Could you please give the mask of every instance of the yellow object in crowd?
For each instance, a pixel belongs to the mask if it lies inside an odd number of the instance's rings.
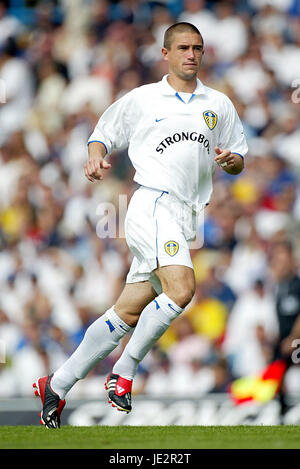
[[[216,340],[220,338],[223,334],[225,330],[228,311],[225,305],[220,301],[214,298],[207,298],[192,306],[191,308],[187,313],[188,316],[196,332],[197,333],[205,336],[212,340]]]

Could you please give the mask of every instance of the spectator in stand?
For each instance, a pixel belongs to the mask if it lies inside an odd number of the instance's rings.
[[[293,353],[299,345],[300,335],[300,278],[297,272],[297,261],[293,251],[293,246],[287,241],[284,242],[276,243],[272,248],[270,254],[270,268],[274,281],[276,304],[276,310],[279,327],[279,335],[274,350],[273,360],[280,359],[284,359],[287,366],[287,376],[290,368],[299,362],[293,358]],[[280,393],[281,412],[283,416],[288,408],[288,404],[286,400],[286,396],[288,385],[288,375],[286,380],[283,380]]]
[[[8,38],[17,36],[25,32],[25,27],[20,20],[16,17],[9,14],[8,9],[8,0],[1,0],[0,3],[0,47],[2,47],[8,39]]]
[[[201,32],[205,40],[206,47],[210,48],[214,47],[215,41],[215,31],[218,26],[216,17],[214,12],[208,8],[207,2],[204,0],[185,0],[183,4],[184,11],[179,15],[178,21],[187,22],[194,24]]]
[[[277,336],[278,328],[277,320],[275,310],[275,304],[272,295],[268,292],[264,280],[258,279],[252,288],[240,295],[233,308],[228,320],[225,333],[225,338],[222,346],[222,350],[228,361],[233,376],[238,377],[257,374],[266,367],[270,360],[272,352],[272,346]]]
[[[0,144],[5,143],[7,139],[13,132],[23,129],[27,114],[33,101],[33,76],[29,66],[24,59],[17,56],[18,50],[14,38],[8,38],[4,44],[0,58],[0,78],[5,84],[5,106],[1,106],[0,111],[0,126],[1,130],[0,137]]]
[[[214,45],[217,59],[219,62],[227,64],[232,62],[246,52],[249,39],[249,34],[245,24],[241,17],[236,12],[235,14],[233,4],[229,1],[223,1],[215,4],[214,7],[217,19],[217,34],[215,34]]]

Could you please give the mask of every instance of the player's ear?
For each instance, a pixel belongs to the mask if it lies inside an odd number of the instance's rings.
[[[164,46],[162,49],[162,54],[163,60],[166,60],[167,62],[168,58],[168,51]]]

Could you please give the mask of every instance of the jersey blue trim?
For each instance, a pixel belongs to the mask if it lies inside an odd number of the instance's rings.
[[[186,103],[185,102],[178,93],[177,91],[175,95],[180,101],[182,101],[185,105]]]
[[[190,98],[188,102],[188,103],[185,102],[179,94],[180,93],[176,92],[175,95],[177,98],[185,104],[186,104],[190,103],[190,102],[195,96],[195,94],[193,93]]]
[[[108,153],[107,147],[106,146],[104,142],[96,140],[92,140],[94,141],[90,141],[86,144],[89,145],[91,143],[95,142],[102,143],[103,144],[105,148],[107,153]]]

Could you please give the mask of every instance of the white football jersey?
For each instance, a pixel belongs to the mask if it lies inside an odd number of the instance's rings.
[[[195,209],[201,209],[208,203],[212,192],[212,179],[216,168],[214,147],[218,146],[222,149],[229,148],[232,153],[236,153],[244,157],[248,150],[241,122],[231,101],[227,96],[220,92],[205,86],[197,78],[197,87],[188,100],[185,93],[176,92],[169,84],[165,75],[160,82],[144,85],[133,90],[108,107],[99,120],[87,143],[98,141],[104,144],[108,153],[128,147],[128,155],[136,171],[134,179],[140,185],[168,192]]]

